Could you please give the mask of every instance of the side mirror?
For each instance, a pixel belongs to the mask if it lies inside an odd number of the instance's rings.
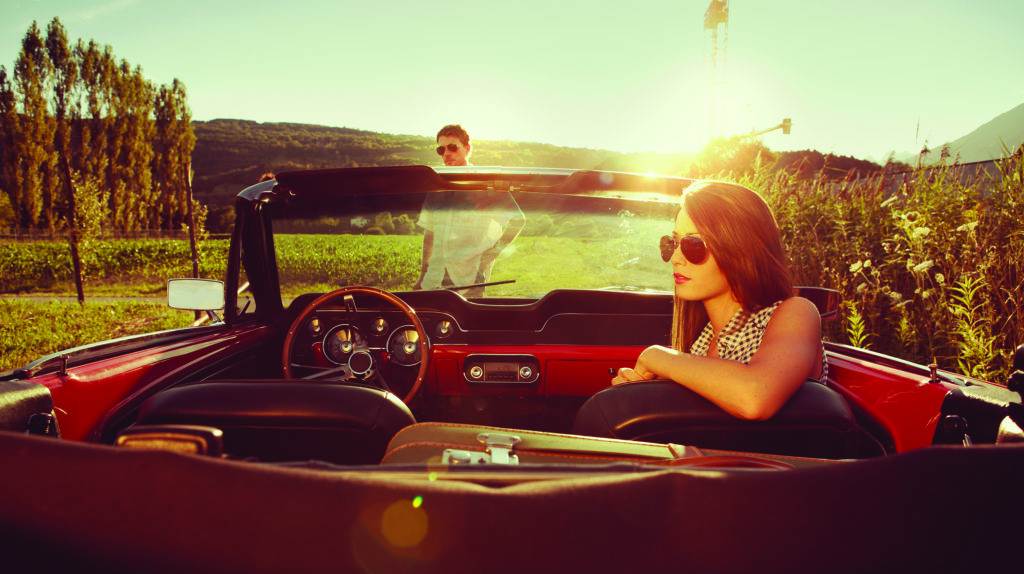
[[[202,279],[169,279],[167,291],[168,299],[168,306],[172,308],[197,311],[213,311],[223,309],[225,305],[224,283],[218,280]]]

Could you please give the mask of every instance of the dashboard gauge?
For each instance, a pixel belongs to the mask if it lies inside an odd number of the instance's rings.
[[[435,331],[435,335],[439,338],[443,339],[448,337],[452,334],[454,329],[452,321],[446,320],[448,319],[443,319],[436,324]]]
[[[396,329],[389,337],[386,346],[390,361],[399,365],[406,366],[413,366],[419,364],[421,360],[420,343],[418,334],[414,327],[410,325],[406,325]]]
[[[310,334],[315,337],[319,337],[322,333],[322,325],[318,317],[314,317],[309,321],[308,327]]]
[[[365,346],[364,342],[358,331],[349,325],[343,324],[335,327],[328,332],[324,339],[323,348],[325,356],[332,362],[338,364],[345,364],[357,347]]]
[[[378,317],[373,321],[371,329],[375,335],[384,335],[387,331],[389,325],[386,320],[382,317]]]

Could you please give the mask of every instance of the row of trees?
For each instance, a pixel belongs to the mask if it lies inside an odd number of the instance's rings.
[[[169,85],[155,86],[143,76],[141,69],[115,57],[110,46],[101,46],[93,41],[70,44],[63,26],[55,17],[43,34],[35,22],[28,28],[11,75],[0,65],[0,204],[5,197],[7,217],[13,225],[24,228],[56,230],[101,226],[124,231],[158,228],[177,229],[186,222],[189,206],[187,190],[190,158],[195,143],[184,85],[176,79]]]

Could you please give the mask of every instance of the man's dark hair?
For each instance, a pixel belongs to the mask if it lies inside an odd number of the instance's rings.
[[[469,147],[470,143],[470,140],[468,132],[458,124],[451,124],[443,127],[437,134],[435,141],[437,141],[442,136],[456,137],[462,142],[464,146]]]

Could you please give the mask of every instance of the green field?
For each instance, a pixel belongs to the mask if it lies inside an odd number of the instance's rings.
[[[81,251],[87,294],[104,295],[162,295],[167,278],[192,275],[188,241],[166,239],[135,239],[131,240],[96,240],[84,242]],[[0,243],[0,293],[29,293],[38,292],[74,294],[71,261],[67,244],[59,241],[36,241],[26,242],[4,241]],[[204,276],[223,278],[228,240],[211,240],[204,244],[201,271]]]
[[[192,313],[170,310],[165,304],[167,278],[191,275],[188,245],[185,241],[165,239],[95,240],[84,248],[87,304],[82,308],[70,298],[75,295],[67,246],[60,242],[8,242],[0,244],[0,292],[7,296],[0,300],[0,371],[18,367],[40,356],[74,346],[130,334],[183,326],[191,322]],[[487,296],[539,296],[554,288],[589,288],[619,285],[639,285],[663,289],[671,288],[670,270],[658,257],[655,238],[638,236],[629,238],[520,237],[497,259],[491,280],[515,279],[516,283],[488,288]],[[410,290],[419,275],[422,236],[320,235],[285,235],[277,238],[278,262],[286,302],[302,293],[327,291],[340,285],[372,285],[391,290]],[[223,280],[227,241],[206,242],[201,275]],[[92,301],[135,296],[139,301]],[[45,300],[52,295],[64,298],[60,300]]]
[[[487,289],[487,296],[540,296],[554,288],[597,288],[626,285],[667,290],[671,288],[670,269],[658,256],[657,237],[665,231],[662,226],[639,233],[603,237],[519,237],[497,259],[490,280],[494,281],[513,279],[516,283]],[[416,235],[348,235],[306,234],[275,237],[280,275],[286,299],[305,292],[320,291],[342,285],[370,285],[392,290],[410,289],[418,277],[423,237]],[[125,296],[164,297],[167,278],[189,276],[192,270],[186,241],[165,239],[95,240],[83,249],[86,295],[91,296]],[[0,293],[75,295],[67,246],[59,242],[0,242]],[[226,266],[227,241],[208,241],[203,248],[201,276],[223,280]]]
[[[0,299],[0,371],[20,367],[41,356],[72,347],[137,333],[163,330],[187,326],[193,321],[193,313],[170,309],[161,303],[138,302],[87,302],[84,307],[69,302],[7,299]]]

